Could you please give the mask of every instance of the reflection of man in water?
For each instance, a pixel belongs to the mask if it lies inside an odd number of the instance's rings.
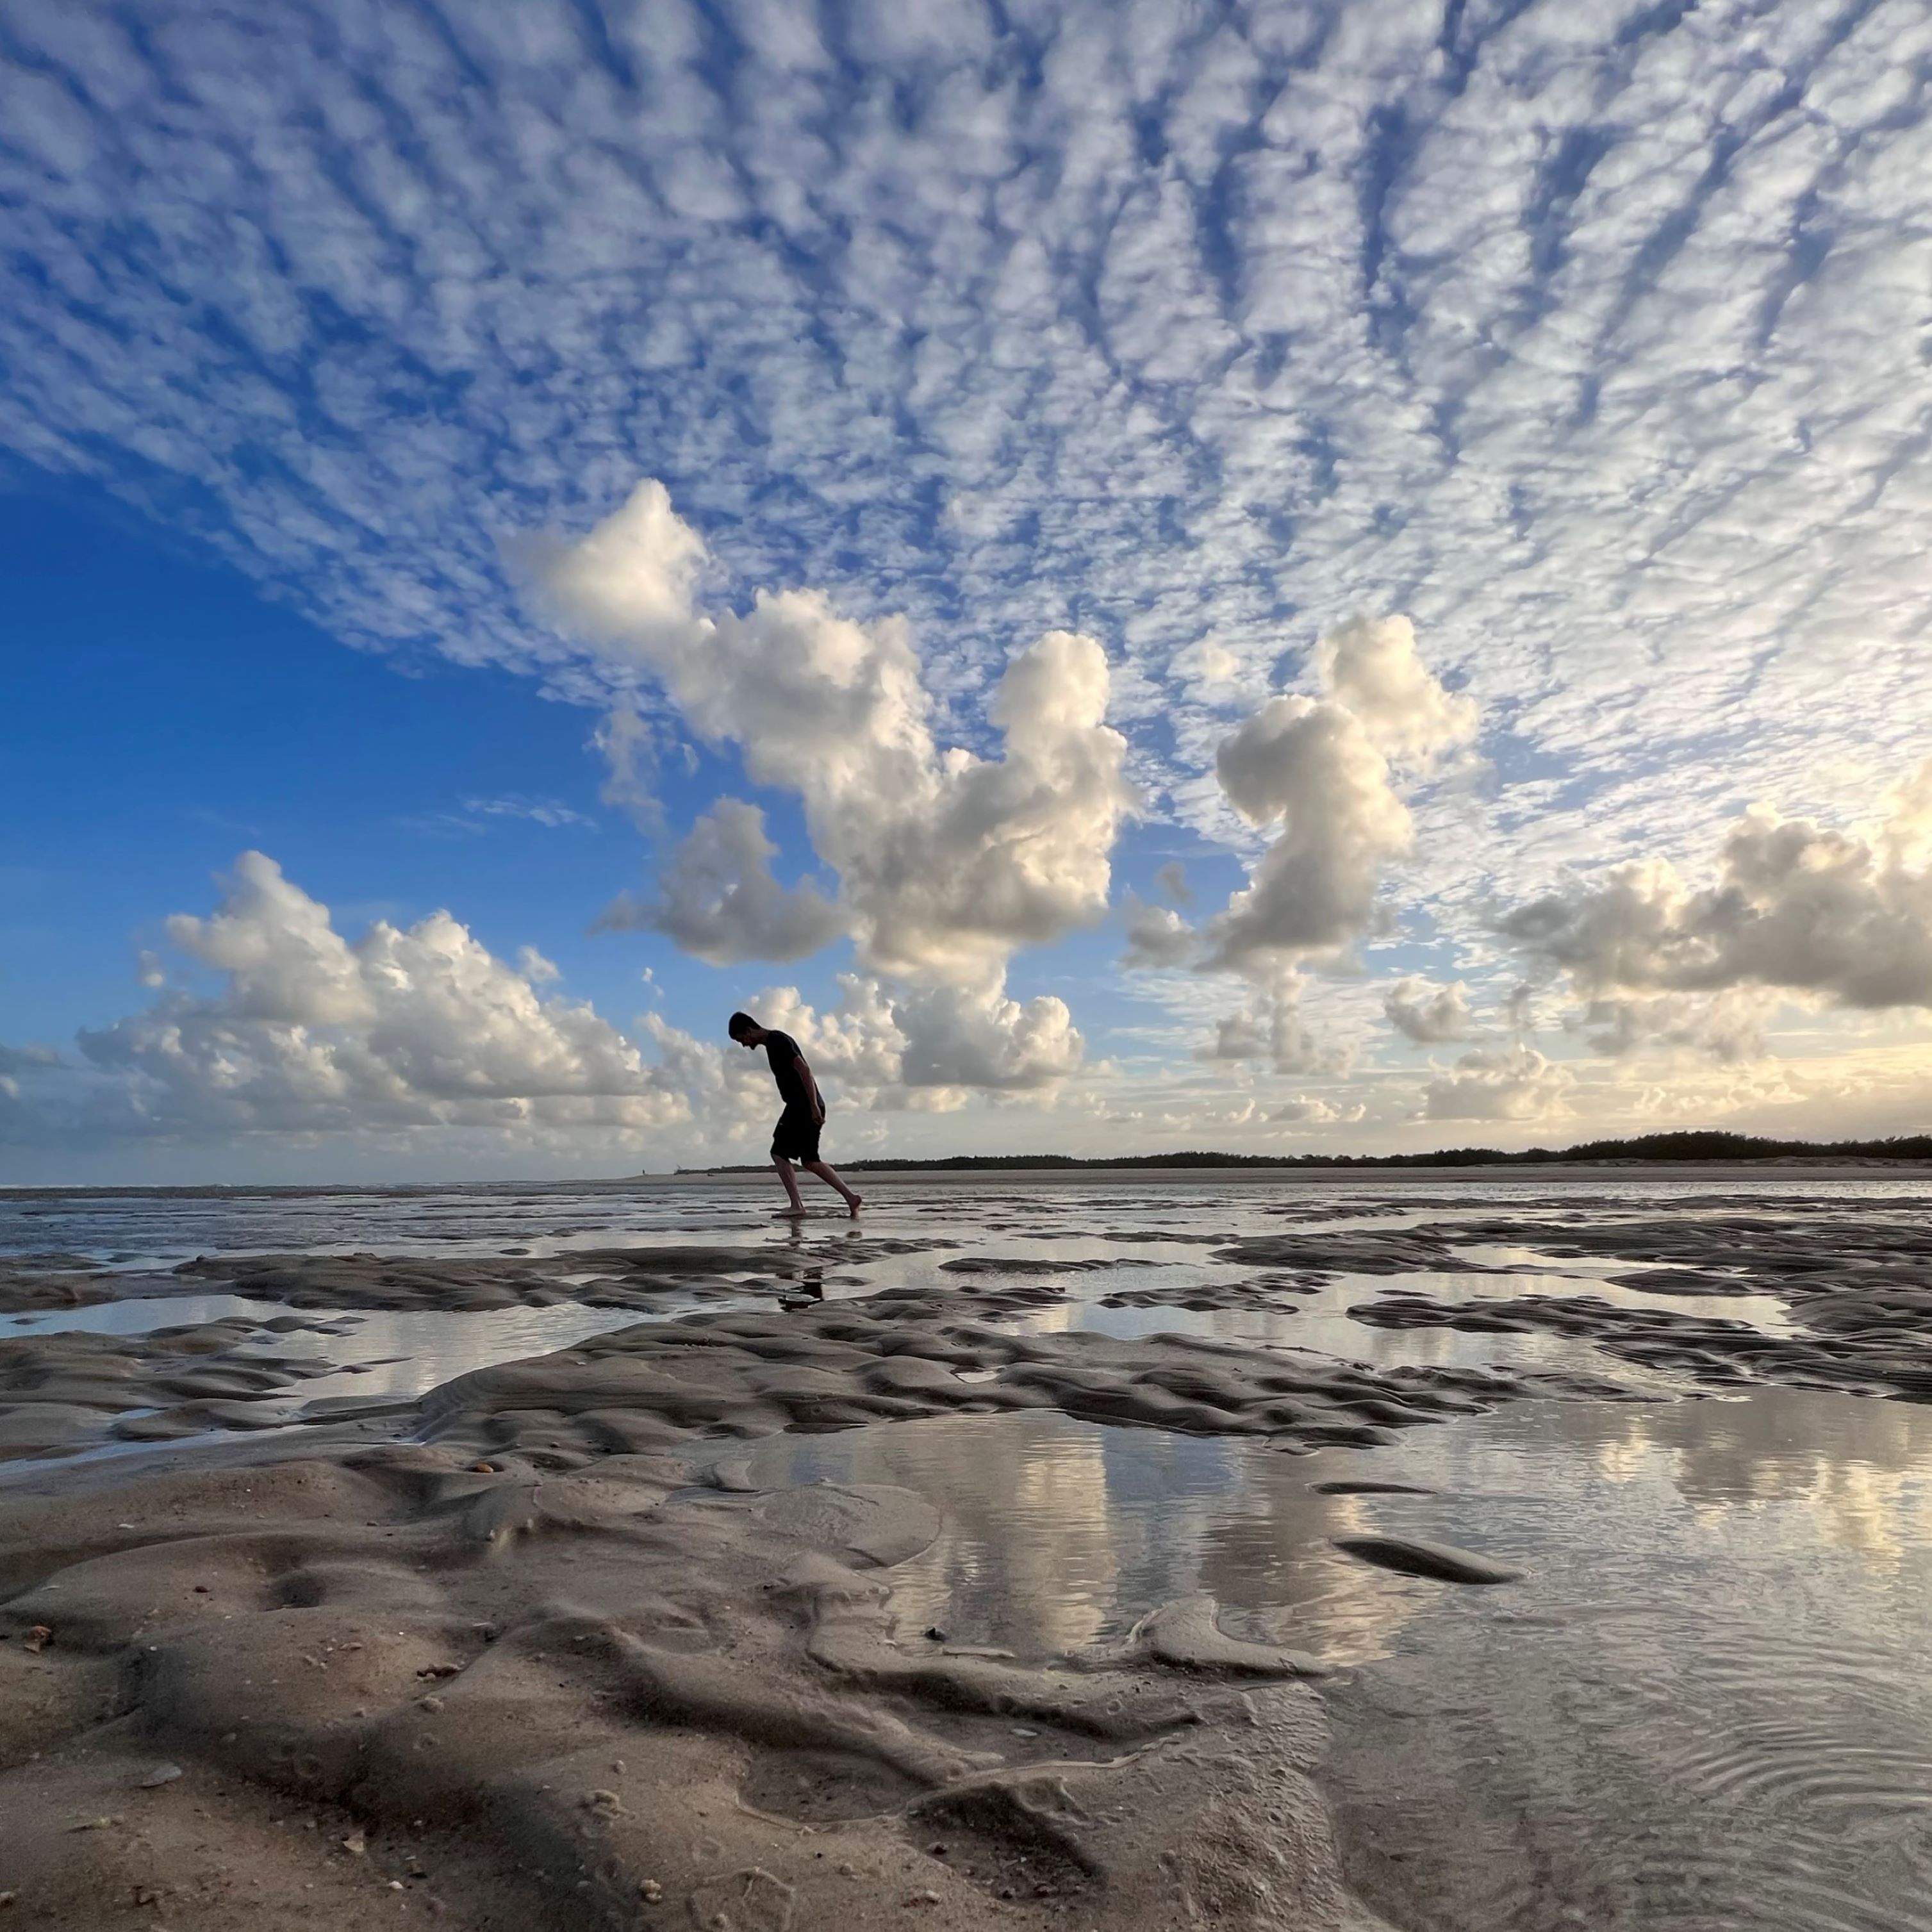
[[[805,1269],[798,1278],[782,1287],[776,1298],[781,1310],[792,1310],[813,1306],[824,1302],[824,1269],[814,1267]],[[797,1239],[801,1232],[794,1220],[794,1238]]]
[[[780,1214],[796,1216],[806,1212],[794,1174],[794,1161],[821,1179],[844,1198],[852,1215],[857,1214],[863,1198],[848,1187],[830,1166],[819,1157],[819,1142],[825,1118],[825,1104],[810,1068],[794,1040],[783,1032],[765,1028],[745,1012],[733,1013],[727,1027],[731,1039],[748,1049],[764,1047],[784,1106],[774,1133],[770,1154],[790,1202]]]

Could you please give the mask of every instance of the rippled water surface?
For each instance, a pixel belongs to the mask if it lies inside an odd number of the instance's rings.
[[[280,1310],[166,1273],[198,1253],[310,1251],[498,1256],[705,1242],[741,1252],[743,1304],[772,1306],[760,1262],[788,1258],[788,1300],[908,1287],[958,1293],[963,1316],[1031,1330],[1192,1334],[1372,1363],[1529,1370],[1611,1381],[1651,1400],[1525,1400],[1448,1426],[1405,1430],[1391,1447],[1289,1456],[1257,1441],[1102,1426],[1048,1412],[967,1415],[767,1440],[752,1452],[754,1479],[902,1483],[943,1505],[944,1534],[895,1576],[905,1629],[1046,1657],[1118,1635],[1158,1604],[1200,1592],[1219,1600],[1229,1631],[1313,1652],[1338,1668],[1323,1690],[1336,1721],[1328,1774],[1354,1880],[1393,1924],[1418,1932],[1602,1925],[1682,1932],[1765,1927],[1876,1932],[1932,1926],[1932,1407],[1778,1388],[1716,1400],[1677,1376],[1615,1358],[1582,1336],[1365,1327],[1348,1310],[1394,1288],[1448,1303],[1538,1294],[1789,1331],[1792,1312],[1776,1294],[1670,1294],[1670,1269],[1553,1253],[1580,1219],[1637,1212],[1714,1213],[1710,1184],[1311,1185],[1171,1180],[1024,1187],[990,1180],[968,1185],[878,1186],[860,1229],[826,1213],[794,1232],[771,1223],[769,1184],[140,1196],[0,1195],[0,1258],[63,1254],[124,1271],[130,1299],[0,1318],[0,1338],[74,1327],[111,1334]],[[305,1310],[300,1348],[337,1365],[299,1394],[408,1397],[464,1370],[681,1311],[598,1309],[568,1300],[483,1312]],[[1468,1222],[1502,1212],[1548,1227],[1550,1241],[1460,1245],[1457,1268],[1383,1274],[1339,1270],[1253,1290],[1257,1264],[1215,1257],[1235,1238]],[[1444,1542],[1520,1565],[1522,1580],[1490,1589],[1444,1584],[1369,1566],[1334,1540],[1366,1532]],[[1803,1188],[1823,1219],[1918,1214],[1916,1187],[1852,1180]],[[1779,1183],[1724,1186],[1721,1202],[1771,1216],[1798,1211]],[[975,1285],[1018,1281],[1064,1289],[980,1314]],[[1324,1493],[1318,1484],[1413,1484],[1429,1494]],[[1016,1273],[974,1275],[948,1264],[1018,1263]]]
[[[619,1245],[770,1228],[765,1210],[779,1200],[775,1183],[765,1178],[692,1179],[404,1188],[76,1190],[0,1188],[0,1257],[70,1253],[97,1265],[147,1266],[218,1252],[551,1253],[580,1246]],[[958,1225],[993,1249],[1010,1234],[1056,1239],[1084,1230],[1104,1241],[1144,1228],[1208,1234],[1271,1231],[1288,1215],[1299,1225],[1319,1226],[1324,1208],[1334,1210],[1336,1225],[1393,1228],[1547,1202],[1557,1222],[1565,1193],[1596,1204],[1695,1204],[1714,1196],[1711,1182],[1647,1180],[1564,1188],[1545,1181],[1405,1180],[1388,1176],[1340,1183],[1261,1178],[1210,1180],[1172,1172],[1146,1178],[1018,1186],[994,1174],[930,1184],[858,1178],[875,1189],[868,1226]],[[1849,1180],[1806,1183],[1804,1196],[1826,1203],[1897,1202],[1923,1196],[1926,1186],[1908,1181]],[[1725,1199],[1760,1198],[1772,1209],[1790,1188],[1772,1180],[1724,1184]],[[1593,1272],[1588,1262],[1564,1264],[1572,1275]],[[828,1216],[807,1223],[815,1237]]]
[[[758,1478],[902,1482],[944,1504],[946,1535],[900,1574],[905,1627],[1044,1656],[1120,1634],[1159,1604],[1204,1590],[1222,1602],[1230,1631],[1310,1651],[1342,1669],[1325,1688],[1336,1736],[1328,1771],[1353,1877],[1403,1928],[1856,1928],[1870,1932],[1932,1924],[1932,1411],[1908,1405],[1769,1390],[1742,1400],[1617,1407],[1567,1401],[1514,1405],[1480,1420],[1407,1432],[1394,1448],[1288,1457],[1248,1442],[1174,1437],[1042,1415],[946,1419],[766,1443],[753,1460]],[[1526,1569],[1520,1582],[1480,1590],[1391,1574],[1346,1556],[1330,1539],[1367,1532],[1420,1538],[1491,1554]],[[1316,1483],[1356,1478],[1425,1486],[1430,1496],[1322,1494]]]
[[[1388,1279],[1342,1276],[1318,1293],[1247,1309],[1110,1306],[1120,1290],[1209,1288],[1252,1275],[1252,1266],[1212,1259],[1214,1250],[1237,1238],[1328,1225],[1389,1226],[1490,1213],[1547,1190],[1474,1184],[1446,1198],[1424,1191],[1324,1190],[1248,1182],[1017,1186],[993,1179],[979,1184],[878,1188],[861,1224],[827,1210],[796,1228],[772,1220],[773,1184],[700,1183],[418,1190],[258,1190],[221,1193],[0,1192],[0,1258],[58,1256],[120,1273],[136,1300],[0,1319],[0,1336],[74,1328],[123,1334],[235,1313],[273,1314],[277,1306],[220,1294],[186,1294],[169,1270],[202,1255],[301,1252],[552,1257],[581,1250],[716,1242],[823,1266],[805,1285],[832,1297],[866,1295],[883,1287],[962,1288],[946,1264],[965,1257],[1105,1264],[1091,1272],[1060,1276],[1065,1296],[1014,1324],[1130,1336],[1177,1331],[1322,1352],[1364,1362],[1588,1369],[1601,1366],[1589,1344],[1550,1334],[1504,1336],[1372,1329],[1348,1318],[1348,1306],[1388,1284]],[[341,1336],[317,1338],[316,1349],[346,1365],[408,1352],[417,1365],[379,1385],[409,1394],[470,1369],[575,1341],[643,1317],[562,1308],[478,1315],[349,1315]],[[1553,1264],[1525,1250],[1485,1258],[1508,1273],[1405,1274],[1400,1280],[1452,1299],[1569,1292],[1697,1312],[1698,1298],[1652,1298],[1601,1278],[1620,1268],[1588,1260]],[[868,1236],[931,1244],[923,1250],[872,1261],[854,1275],[850,1245]],[[1754,1313],[1768,1326],[1784,1318],[1775,1302],[1754,1297]],[[1729,1299],[1716,1306],[1726,1316],[1749,1312]],[[1623,1379],[1641,1382],[1646,1372],[1624,1365]]]

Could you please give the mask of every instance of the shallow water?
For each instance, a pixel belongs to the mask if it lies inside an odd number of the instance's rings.
[[[73,1254],[100,1267],[169,1267],[199,1255],[232,1252],[555,1253],[578,1247],[766,1230],[776,1189],[772,1182],[692,1179],[435,1187],[118,1191],[0,1188],[0,1262],[26,1255]],[[1568,1195],[1624,1208],[1708,1199],[1715,1191],[1709,1181],[1648,1179],[1565,1188],[1539,1181],[1406,1180],[1395,1174],[1336,1182],[1168,1176],[1019,1186],[994,1174],[933,1186],[888,1181],[878,1186],[866,1224],[954,1222],[977,1240],[1010,1232],[1058,1240],[1075,1214],[1123,1217],[1123,1226],[1094,1230],[1104,1238],[1135,1228],[1223,1230],[1238,1217],[1250,1232],[1273,1232],[1288,1216],[1300,1226],[1399,1228],[1456,1216],[1472,1216]],[[1806,1199],[1852,1207],[1899,1204],[1925,1195],[1922,1183],[1846,1179],[1805,1183]],[[1772,1212],[1792,1184],[1774,1178],[1724,1184],[1724,1198],[1762,1199]],[[1592,1263],[1564,1266],[1586,1274]]]
[[[970,1316],[976,1287],[1043,1280],[1058,1292],[1042,1304],[980,1317],[1023,1332],[1093,1331],[1122,1338],[1179,1333],[1387,1367],[1437,1367],[1587,1376],[1649,1395],[1677,1395],[1690,1386],[1682,1376],[1614,1357],[1582,1335],[1372,1327],[1351,1318],[1350,1309],[1398,1288],[1454,1304],[1543,1295],[1750,1324],[1772,1335],[1790,1327],[1784,1305],[1772,1294],[1676,1294],[1632,1284],[1672,1269],[1600,1256],[1558,1258],[1531,1246],[1472,1239],[1455,1250],[1463,1267],[1361,1274],[1340,1264],[1298,1286],[1246,1262],[1214,1259],[1215,1251],[1240,1238],[1453,1227],[1508,1213],[1546,1223],[1556,1243],[1577,1222],[1622,1216],[1682,1199],[1696,1214],[1713,1198],[1706,1183],[1551,1189],[1546,1182],[1372,1186],[1191,1179],[1020,1185],[992,1177],[974,1186],[890,1183],[878,1188],[860,1223],[827,1210],[796,1227],[772,1220],[770,1184],[691,1181],[520,1186],[120,1195],[0,1192],[0,1257],[70,1254],[119,1274],[130,1300],[0,1318],[0,1338],[73,1329],[122,1334],[237,1314],[267,1320],[282,1306],[214,1292],[179,1294],[168,1269],[196,1255],[292,1252],[564,1257],[581,1250],[717,1244],[799,1264],[790,1298],[860,1298],[887,1288],[955,1292]],[[673,1288],[656,1311],[598,1310],[574,1304],[478,1312],[308,1309],[304,1316],[339,1330],[304,1336],[304,1352],[337,1363],[339,1373],[304,1385],[302,1399],[410,1397],[460,1374],[644,1321],[676,1319],[695,1305]],[[1920,1197],[1907,1184],[1840,1182],[1803,1190],[1804,1198],[1851,1211],[1900,1212]],[[1780,1213],[1790,1204],[1784,1185],[1742,1183],[1718,1198]],[[852,1259],[854,1245],[872,1238],[926,1244],[915,1252]],[[964,1276],[950,1265],[963,1261],[1019,1264],[1018,1275]],[[770,1306],[770,1286],[748,1284],[744,1298],[710,1306]],[[597,1277],[564,1272],[554,1279],[561,1290]],[[1120,1304],[1153,1290],[1154,1305]]]
[[[1870,1217],[1922,1216],[1925,1190],[1898,1182],[1457,1185],[1130,1182],[986,1185],[880,1187],[862,1233],[928,1243],[920,1252],[852,1259],[856,1230],[834,1216],[774,1228],[764,1190],[715,1184],[165,1196],[0,1196],[0,1256],[66,1252],[128,1271],[137,1292],[174,1283],[131,1276],[201,1252],[312,1250],[471,1256],[709,1241],[795,1256],[805,1270],[785,1298],[940,1288],[958,1294],[962,1318],[1030,1330],[1196,1334],[1364,1363],[1581,1373],[1658,1398],[1642,1404],[1529,1400],[1450,1425],[1406,1430],[1391,1447],[1290,1456],[1261,1442],[1084,1424],[1051,1412],[957,1417],[766,1440],[752,1454],[754,1479],[902,1483],[943,1506],[944,1533],[894,1576],[905,1629],[1046,1657],[1119,1635],[1159,1604],[1201,1591],[1218,1598],[1229,1631],[1316,1652],[1342,1672],[1324,1689],[1336,1720],[1329,1772],[1355,1882],[1392,1923],[1412,1931],[1584,1924],[1694,1932],[1720,1928],[1932,1928],[1932,1407],[1772,1388],[1721,1401],[1572,1335],[1369,1328],[1348,1310],[1396,1289],[1449,1303],[1539,1295],[1791,1331],[1777,1295],[1670,1294],[1666,1266],[1554,1256],[1532,1241],[1457,1243],[1455,1267],[1372,1274],[1337,1268],[1310,1279],[1213,1256],[1235,1238],[1449,1226],[1513,1214],[1547,1227],[1552,1247],[1580,1224],[1660,1209]],[[338,1364],[289,1398],[407,1399],[464,1372],[684,1311],[596,1309],[571,1301],[480,1312],[305,1310],[300,1334],[260,1339]],[[118,1334],[280,1309],[230,1294],[167,1294],[0,1319],[0,1339],[76,1328]],[[1372,1568],[1330,1540],[1365,1532],[1442,1541],[1525,1566],[1522,1581],[1486,1590]],[[1414,1484],[1429,1496],[1322,1494],[1329,1479]],[[997,1275],[948,1268],[960,1259],[1040,1264]],[[1148,1290],[1222,1306],[1122,1305]],[[994,1292],[1018,1282],[1041,1292],[1003,1310]],[[748,1285],[741,1304],[770,1308],[770,1291]]]
[[[1346,1275],[1310,1295],[1280,1293],[1263,1309],[1108,1306],[1106,1298],[1122,1290],[1214,1291],[1253,1276],[1252,1267],[1210,1258],[1230,1239],[1278,1232],[1285,1210],[1318,1232],[1326,1204],[1346,1210],[1333,1226],[1361,1226],[1360,1205],[1298,1184],[1291,1192],[1257,1183],[1018,1187],[995,1182],[983,1188],[882,1189],[858,1227],[841,1215],[817,1215],[797,1229],[772,1223],[765,1190],[729,1184],[188,1195],[0,1195],[0,1257],[63,1253],[124,1274],[135,1300],[0,1318],[0,1336],[74,1329],[123,1334],[233,1314],[268,1317],[279,1305],[218,1293],[174,1294],[163,1270],[201,1254],[294,1252],[554,1256],[581,1249],[675,1245],[700,1238],[821,1263],[831,1298],[861,1297],[886,1288],[970,1289],[946,1264],[962,1258],[1104,1264],[1050,1276],[1065,1292],[1054,1305],[1009,1318],[1010,1326],[1131,1336],[1175,1332],[1318,1351],[1363,1362],[1604,1372],[1606,1361],[1588,1342],[1550,1334],[1502,1335],[1372,1329],[1348,1319],[1347,1308],[1397,1282],[1451,1300],[1564,1293],[1781,1323],[1783,1309],[1771,1298],[1654,1298],[1602,1280],[1630,1264],[1551,1261],[1528,1251],[1470,1251],[1498,1272]],[[680,1300],[656,1316],[569,1309],[399,1316],[323,1310],[359,1326],[341,1338],[316,1337],[316,1351],[344,1364],[408,1352],[423,1366],[381,1386],[413,1394],[452,1376],[646,1318],[675,1318],[689,1306]],[[1478,1217],[1541,1191],[1486,1185],[1375,1225]],[[861,1234],[921,1239],[930,1249],[854,1265],[845,1250]],[[1620,1364],[1616,1374],[1632,1386],[1648,1383],[1646,1372]]]
[[[625,1244],[632,1239],[706,1232],[747,1222],[748,1202],[702,1187],[614,1183],[392,1189],[306,1189],[208,1191],[0,1190],[0,1258],[52,1253],[82,1256],[92,1264],[132,1269],[171,1266],[201,1255],[242,1252],[554,1253],[577,1246]]]
[[[225,1292],[146,1296],[56,1310],[0,1316],[0,1340],[66,1332],[136,1336],[171,1326],[192,1325],[232,1318],[259,1322],[274,1305]],[[315,1318],[326,1322],[336,1318],[324,1316]]]
[[[412,1397],[460,1375],[501,1361],[565,1348],[601,1333],[632,1325],[639,1318],[635,1311],[593,1308],[568,1302],[555,1306],[473,1311],[306,1311],[297,1338],[299,1353],[340,1364],[337,1372],[310,1378],[301,1385],[302,1400],[347,1394],[372,1400]],[[260,1323],[277,1305],[225,1294],[133,1299],[0,1321],[0,1338],[64,1331],[139,1336],[166,1327],[192,1325],[238,1316]],[[288,1338],[269,1332],[260,1338],[263,1348],[286,1346]],[[248,1359],[245,1345],[236,1358]]]
[[[1353,1877],[1402,1927],[1900,1928],[1932,1924],[1932,1410],[1769,1390],[1746,1399],[1630,1408],[1544,1401],[1404,1436],[1395,1448],[1287,1457],[1252,1443],[1176,1437],[1040,1414],[944,1419],[766,1442],[752,1460],[756,1480],[900,1482],[943,1504],[945,1535],[896,1575],[905,1628],[1044,1657],[1118,1634],[1162,1602],[1203,1591],[1218,1598],[1229,1631],[1310,1650],[1344,1670],[1326,1689],[1337,1739],[1326,1778],[1340,1804]],[[1526,1566],[1520,1583],[1479,1589],[1390,1574],[1342,1553],[1328,1539],[1364,1532],[1425,1538]],[[1422,1484],[1436,1496],[1322,1495],[1314,1483],[1351,1478]]]

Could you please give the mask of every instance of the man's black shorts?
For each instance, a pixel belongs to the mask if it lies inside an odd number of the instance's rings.
[[[799,1163],[818,1160],[822,1124],[809,1110],[788,1106],[784,1109],[775,1130],[771,1149],[772,1159],[787,1159]]]

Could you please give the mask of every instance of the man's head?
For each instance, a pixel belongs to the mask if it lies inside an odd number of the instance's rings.
[[[728,1032],[734,1041],[748,1048],[754,1048],[763,1042],[766,1030],[753,1017],[742,1011],[733,1012],[728,1023]]]

